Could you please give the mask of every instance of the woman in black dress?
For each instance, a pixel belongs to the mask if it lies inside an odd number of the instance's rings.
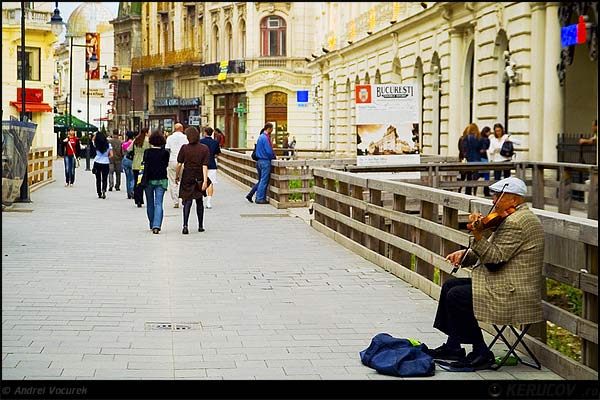
[[[191,126],[184,130],[189,143],[182,146],[178,154],[175,180],[179,187],[179,196],[183,201],[183,227],[182,234],[189,234],[188,222],[193,200],[196,199],[196,209],[198,220],[198,231],[203,233],[203,191],[206,191],[208,184],[208,164],[210,156],[209,148],[205,145],[199,142],[200,134],[197,128]]]

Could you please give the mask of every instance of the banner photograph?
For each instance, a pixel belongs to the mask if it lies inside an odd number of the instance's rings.
[[[419,163],[419,154],[418,97],[414,85],[389,84],[385,85],[377,84],[371,85],[356,85],[357,160],[357,165],[393,165]]]
[[[100,53],[99,49],[100,41],[100,33],[86,33],[86,71],[89,75],[89,80],[100,80]],[[94,53],[98,61],[97,62],[97,67],[90,71],[89,68],[89,61]]]

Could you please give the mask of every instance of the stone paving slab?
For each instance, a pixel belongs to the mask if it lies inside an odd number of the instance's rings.
[[[55,181],[31,193],[32,204],[15,204],[12,209],[32,212],[2,212],[2,379],[141,379],[348,380],[384,380],[397,378],[384,376],[361,364],[358,352],[366,348],[374,335],[383,331],[397,337],[414,337],[434,347],[443,342],[446,336],[432,328],[436,301],[377,266],[359,257],[310,227],[306,210],[278,210],[268,205],[251,204],[244,198],[247,188],[221,174],[211,209],[205,211],[204,233],[198,233],[194,207],[190,219],[190,235],[181,235],[182,209],[175,209],[166,195],[163,228],[158,236],[150,233],[145,208],[137,208],[124,191],[107,192],[107,199],[97,199],[92,174],[83,167],[77,169],[75,187],[64,188],[62,160],[54,162]],[[519,366],[504,367],[502,371],[465,374],[437,370],[433,379],[562,379],[544,367],[540,372]],[[149,329],[148,323],[188,324],[189,330]]]

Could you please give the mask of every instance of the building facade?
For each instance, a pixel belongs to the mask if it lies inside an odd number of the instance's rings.
[[[53,116],[54,102],[53,98],[54,62],[52,47],[57,40],[48,23],[52,15],[53,3],[47,2],[26,2],[24,11],[25,19],[25,110],[27,119],[38,125],[31,147],[54,147],[54,155],[56,151],[53,129]],[[2,120],[8,120],[12,118],[19,120],[21,116],[21,91],[22,87],[21,66],[21,2],[2,2]]]
[[[65,40],[54,48],[55,68],[55,81],[54,96],[57,114],[70,114],[85,122],[89,119],[89,123],[99,128],[107,123],[113,91],[109,87],[109,83],[102,79],[105,74],[109,74],[114,65],[114,27],[108,22],[114,18],[111,11],[99,2],[88,2],[80,5],[72,12],[67,22]],[[98,61],[98,68],[89,74],[89,83],[86,65],[91,53],[95,54]],[[95,42],[97,47],[86,47]],[[89,108],[88,105],[88,83],[89,85]]]
[[[280,146],[284,133],[296,137],[298,148],[331,150],[340,157],[356,154],[356,131],[354,89],[359,84],[411,83],[415,85],[420,96],[419,115],[415,132],[422,154],[458,155],[457,141],[465,126],[474,121],[480,128],[502,122],[517,144],[517,160],[556,161],[557,134],[565,132],[588,133],[598,111],[597,70],[597,2],[317,2],[143,2],[142,7],[142,56],[132,60],[133,70],[143,76],[146,123],[169,129],[175,121],[222,128],[227,136],[226,147],[251,147],[265,122],[275,123],[274,143]],[[563,46],[560,38],[564,27],[577,23],[582,16],[588,33],[584,43]]]

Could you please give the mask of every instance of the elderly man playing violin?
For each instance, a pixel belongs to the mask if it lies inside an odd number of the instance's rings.
[[[484,217],[478,214],[470,214],[468,228],[474,237],[469,247],[449,254],[446,258],[455,268],[472,267],[471,278],[456,278],[447,280],[443,285],[433,326],[449,336],[447,341],[439,347],[427,351],[434,359],[455,360],[449,366],[474,370],[490,368],[494,363],[494,356],[485,343],[477,321],[499,325],[536,323],[543,320],[541,298],[543,257],[544,253],[544,230],[538,217],[528,208],[524,198],[527,188],[523,181],[515,177],[508,177],[489,186],[494,198],[493,212]],[[472,344],[472,352],[466,356],[461,344]]]

